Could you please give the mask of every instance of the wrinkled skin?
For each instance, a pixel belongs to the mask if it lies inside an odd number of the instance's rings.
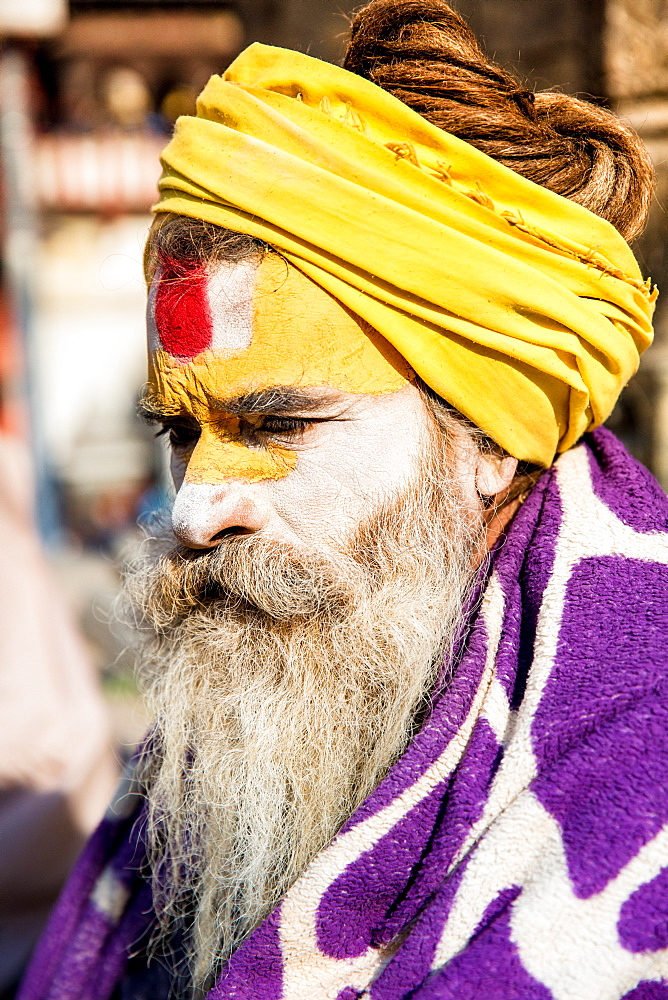
[[[377,501],[397,495],[415,473],[420,446],[431,429],[431,420],[411,370],[392,347],[313,282],[273,254],[261,260],[217,265],[188,273],[158,270],[149,297],[150,388],[145,407],[148,418],[161,423],[171,439],[173,477],[177,491],[172,524],[178,541],[195,550],[215,546],[226,534],[259,532],[293,545],[338,550]],[[463,432],[453,444],[457,471],[471,511],[479,508],[481,495],[498,495],[509,485],[515,470],[515,460],[477,454]]]

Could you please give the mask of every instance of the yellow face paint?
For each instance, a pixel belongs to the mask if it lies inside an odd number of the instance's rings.
[[[151,398],[168,414],[194,419],[201,427],[201,436],[187,459],[186,481],[216,485],[238,479],[250,482],[284,477],[296,466],[296,452],[277,443],[255,448],[242,440],[238,418],[225,411],[224,402],[247,393],[279,386],[332,388],[348,393],[381,395],[399,390],[414,378],[412,370],[393,347],[293,266],[271,253],[254,269],[245,264],[222,264],[222,269],[242,268],[246,280],[232,291],[212,295],[213,283],[202,272],[177,279],[158,277],[158,282],[170,280],[167,296],[162,301],[160,286],[154,299],[154,318],[159,342],[150,357],[149,381]],[[242,346],[244,319],[248,319],[249,342]]]

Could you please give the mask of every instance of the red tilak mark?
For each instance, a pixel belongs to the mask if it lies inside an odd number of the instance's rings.
[[[155,320],[161,344],[168,353],[181,360],[190,360],[211,345],[213,334],[212,320],[207,298],[207,274],[201,266],[194,266],[186,269],[183,264],[167,261],[162,266],[155,304]]]

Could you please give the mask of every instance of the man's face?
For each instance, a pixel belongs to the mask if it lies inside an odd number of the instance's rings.
[[[317,285],[276,255],[257,261],[217,264],[208,270],[165,263],[157,273],[149,296],[150,410],[169,433],[172,450],[172,472],[178,492],[172,517],[176,538],[191,548],[213,547],[228,534],[258,532],[298,547],[338,548],[377,503],[397,495],[414,474],[429,421],[411,370],[396,351]]]
[[[187,944],[194,980],[202,981],[276,903],[397,759],[414,732],[457,636],[484,538],[484,513],[475,490],[480,459],[454,417],[446,435],[432,424],[411,372],[392,348],[310,280],[274,255],[261,260],[197,270],[166,263],[153,282],[149,305],[151,375],[146,410],[170,432],[177,495],[171,532],[145,546],[127,588],[144,623],[140,677],[154,717],[156,754],[147,758],[148,835],[157,871],[164,862],[168,876],[155,883],[155,906],[168,942],[173,914],[183,905],[193,924]]]

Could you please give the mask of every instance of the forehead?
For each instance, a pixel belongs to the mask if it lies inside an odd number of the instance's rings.
[[[220,398],[274,385],[329,386],[348,392],[382,394],[402,388],[413,373],[396,350],[309,278],[277,255],[269,254],[260,260],[187,267],[166,262],[153,281],[149,297],[148,321],[153,381],[159,381],[158,390],[201,395],[208,392]]]

